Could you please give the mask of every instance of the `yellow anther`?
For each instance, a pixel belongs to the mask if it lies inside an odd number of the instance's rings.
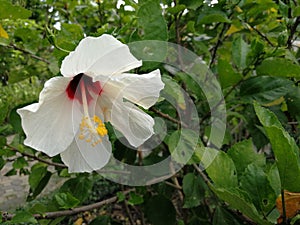
[[[99,126],[96,128],[97,133],[101,136],[103,136],[107,135],[107,129],[105,127]]]
[[[106,128],[104,123],[102,121],[98,116],[94,115],[92,119],[88,117],[83,117],[81,121],[80,128],[79,140],[84,140],[89,143],[91,143],[91,146],[94,147],[98,144],[102,142],[101,136],[102,137],[103,137],[108,134],[108,132]]]
[[[102,123],[101,119],[97,116],[95,114],[93,118],[94,122],[98,123]]]

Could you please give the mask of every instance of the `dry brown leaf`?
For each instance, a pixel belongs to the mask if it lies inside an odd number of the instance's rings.
[[[287,219],[288,218],[292,218],[297,215],[300,211],[300,193],[296,193],[285,191],[284,192],[285,211]],[[282,223],[283,219],[283,214],[282,197],[280,194],[276,200],[276,207],[280,213],[280,217],[276,220],[278,224]]]

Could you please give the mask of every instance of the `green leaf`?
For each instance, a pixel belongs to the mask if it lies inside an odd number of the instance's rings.
[[[2,148],[6,145],[7,141],[6,137],[2,136],[0,136],[0,150]]]
[[[182,11],[186,9],[186,6],[182,4],[178,4],[180,5],[177,5],[173,7],[167,8],[167,12],[168,12],[174,15],[177,14]]]
[[[203,5],[204,2],[203,1],[195,0],[179,0],[179,4],[184,4],[188,10],[189,9],[196,10],[198,8]]]
[[[163,95],[167,95],[169,97],[166,99],[172,98],[181,109],[186,109],[186,105],[184,95],[181,88],[177,83],[177,82],[170,77],[168,76],[163,76],[162,79],[165,86],[163,90]]]
[[[134,192],[130,192],[128,202],[128,204],[133,205],[131,206],[142,204],[144,201],[143,196],[139,195]]]
[[[49,36],[50,39],[51,37],[57,46],[67,51],[73,51],[79,42],[84,36],[84,34],[82,28],[79,24],[74,24],[62,23],[60,32],[54,37],[50,35]],[[66,52],[57,50],[54,53],[58,59],[64,58],[67,54]]]
[[[296,118],[300,118],[300,87],[291,87],[289,92],[286,97],[286,101],[289,113]]]
[[[298,79],[300,79],[300,66],[295,64],[291,61],[287,59],[283,58],[269,58],[265,60],[258,66],[257,65],[256,71],[258,75],[267,75],[283,77],[294,77]]]
[[[256,103],[254,103],[254,107],[257,115],[265,130],[272,146],[273,151],[276,159],[276,163],[279,171],[281,182],[281,188],[293,192],[300,192],[300,168],[299,149],[295,141],[282,126],[277,118],[274,113],[267,109],[260,106]]]
[[[293,17],[297,17],[300,16],[300,6],[296,6],[293,10],[292,12],[293,16]]]
[[[1,171],[4,166],[5,166],[6,162],[1,156],[0,159],[0,169]]]
[[[238,183],[235,165],[234,164],[231,158],[225,153],[221,151],[219,151],[215,158],[207,168],[206,170],[209,176],[212,180],[214,184],[216,187],[225,188],[230,189],[228,188],[233,188],[237,187]]]
[[[176,223],[176,211],[171,201],[163,196],[159,195],[151,197],[146,203],[145,208],[145,214],[146,216],[153,225],[175,225]]]
[[[292,217],[290,224],[293,225],[299,225],[300,219],[300,214],[296,215],[293,219]]]
[[[201,201],[204,197],[204,193],[205,191],[203,187],[203,182],[201,178],[202,177],[197,176],[192,173],[189,173],[185,175],[183,179],[183,185],[182,185],[184,196],[185,194],[184,203],[184,208],[190,208],[198,206],[201,204]]]
[[[84,34],[82,28],[79,24],[75,24],[63,23],[61,25],[61,31],[59,35],[59,37],[63,37],[68,40],[75,44],[79,41],[84,37]]]
[[[277,196],[274,191],[270,184],[266,174],[263,169],[263,168],[254,163],[249,165],[248,165],[241,179],[240,184],[242,189],[245,190],[258,210],[264,212],[264,216],[265,215],[274,207]]]
[[[38,213],[38,214],[42,214],[48,211],[49,211],[49,205],[47,204],[48,205],[41,203],[37,203],[32,206],[30,208],[29,212],[33,214]]]
[[[47,166],[41,163],[37,163],[32,167],[31,172],[29,176],[30,194],[28,197],[29,201],[30,200],[34,199],[37,195],[39,195],[48,183],[51,177],[52,173],[48,171],[47,170]]]
[[[278,119],[275,114],[268,109],[259,105],[257,102],[254,102],[253,104],[255,112],[260,122],[264,127],[268,127],[275,126],[279,128],[284,129],[282,125]]]
[[[290,8],[287,4],[280,0],[279,0],[279,4],[277,5],[279,5],[279,9],[284,17],[288,17],[289,15],[289,8]]]
[[[251,48],[249,53],[247,57],[248,57],[248,61],[252,62],[257,58],[255,57],[259,57],[260,54],[264,52],[264,43],[262,42],[258,39],[254,39],[251,43]]]
[[[239,38],[234,39],[232,45],[232,58],[233,62],[236,66],[242,70],[246,68],[248,66],[247,63],[247,56],[250,49],[249,45],[244,41],[241,35],[237,37]]]
[[[202,91],[199,87],[198,85],[195,85],[195,81],[192,76],[191,76],[187,74],[182,72],[177,72],[176,75],[175,79],[180,79],[184,84],[186,88],[185,90],[189,91],[189,93],[193,93],[194,94],[196,98],[200,99],[204,97],[204,95]]]
[[[26,50],[34,54],[37,52],[41,44],[40,40],[41,42],[42,37],[39,33],[39,32],[33,29],[25,28],[20,28],[16,30],[14,34],[14,37],[19,39],[23,41],[23,44]]]
[[[259,154],[255,152],[254,147],[254,146],[251,139],[250,139],[240,142],[239,142],[234,145],[229,149],[227,153],[231,158],[233,160],[239,177],[243,174],[248,165],[254,163],[259,166],[264,166],[265,164],[265,158],[263,154]]]
[[[246,80],[241,83],[240,90],[240,94],[244,101],[251,102],[255,100],[262,104],[266,104],[271,102],[281,97],[286,95],[290,90],[293,85],[293,82],[287,79],[277,77],[263,76],[256,76],[258,77],[253,77]]]
[[[10,40],[6,38],[0,37],[0,46],[8,46],[10,44]]]
[[[66,193],[56,193],[54,197],[56,201],[59,205],[61,209],[70,209],[75,207],[80,204],[80,200],[79,200],[73,196],[73,195],[68,192]]]
[[[0,124],[4,121],[8,113],[8,104],[4,104],[0,106]]]
[[[21,124],[21,119],[19,115],[16,111],[19,107],[15,107],[17,108],[12,109],[9,115],[9,121],[10,123],[13,127],[15,131],[19,133],[23,132],[23,130]]]
[[[15,216],[12,219],[12,220],[7,223],[9,224],[20,224],[27,223],[34,224],[38,224],[38,221],[29,213],[25,211],[19,211],[21,212],[17,212]]]
[[[121,202],[125,200],[126,198],[125,194],[122,192],[117,192],[116,195],[118,198],[118,202]]]
[[[159,3],[160,2],[151,2],[151,1],[141,5],[137,12],[137,18],[138,26],[142,28],[143,32],[143,39],[146,40],[160,40],[167,41],[168,37],[168,34],[166,22],[162,14],[162,9]]]
[[[87,176],[77,176],[79,177],[69,179],[64,183],[60,189],[60,192],[64,192],[67,193],[67,192],[71,193],[74,197],[78,199],[82,202],[90,195],[90,192],[92,188],[93,184],[92,180]]]
[[[218,59],[218,66],[217,66],[219,77],[220,82],[222,86],[222,88],[225,88],[234,85],[239,82],[242,78],[242,75],[234,71],[231,64],[227,61],[222,59]]]
[[[28,10],[20,6],[11,4],[11,2],[7,0],[0,0],[0,6],[1,4],[0,11],[0,19],[25,19],[31,16],[31,11]]]
[[[17,175],[17,171],[13,168],[14,169],[9,170],[4,176],[10,176]]]
[[[25,168],[23,167],[28,166],[28,162],[26,161],[24,157],[18,157],[20,158],[15,159],[13,163],[13,168],[18,169]]]
[[[239,190],[235,189],[230,189],[216,188],[212,187],[212,190],[217,194],[219,198],[228,203],[230,207],[231,207],[242,212],[242,213],[250,218],[257,223],[261,225],[269,225],[273,224],[265,220],[263,220],[262,215],[259,214],[256,209],[253,203],[246,201],[244,197],[246,194]]]
[[[247,129],[249,132],[252,138],[254,145],[259,149],[260,149],[269,143],[269,141],[265,134],[261,128],[259,120],[256,115],[255,112],[254,108],[252,104],[247,104],[249,105],[245,105],[245,107],[243,111],[242,111],[246,120],[246,123]]]
[[[270,183],[271,187],[272,187],[276,194],[277,197],[281,192],[281,188],[280,177],[278,169],[275,163],[271,166],[271,167],[268,172],[268,179]]]
[[[114,143],[114,145],[116,149],[121,149],[122,147],[122,151],[114,151],[114,156],[116,159],[125,163],[132,164],[134,163],[137,157],[136,150],[134,150],[131,148],[124,146],[120,140],[116,140]],[[125,139],[124,141],[126,141]]]
[[[194,130],[186,129],[182,129],[176,131],[172,133],[168,140],[168,146],[171,153],[173,159],[180,163],[186,163],[190,160],[193,155],[197,145],[198,139],[198,134]]]
[[[220,207],[217,207],[215,211],[212,224],[215,225],[240,225],[243,223],[238,222],[236,218],[230,213],[225,209]]]
[[[224,12],[220,11],[208,10],[210,11],[201,14],[198,18],[197,22],[200,24],[204,24],[219,23],[231,23],[231,21]]]
[[[47,167],[43,164],[42,163],[38,163],[34,165],[31,170],[31,174],[29,176],[29,184],[32,190],[36,189],[36,188],[44,175],[45,175],[47,171]]]

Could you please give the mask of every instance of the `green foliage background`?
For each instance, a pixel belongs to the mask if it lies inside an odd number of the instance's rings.
[[[42,219],[37,214],[79,207],[103,199],[107,195],[117,195],[121,203],[128,207],[129,213],[134,211],[141,220],[154,225],[238,224],[275,224],[280,214],[274,201],[285,191],[300,193],[299,127],[300,113],[300,88],[299,43],[300,3],[290,0],[262,0],[258,1],[244,0],[221,0],[215,5],[209,1],[191,0],[142,0],[138,2],[131,0],[118,1],[98,0],[59,1],[53,0],[0,0],[0,133],[0,168],[13,159],[13,168],[5,175],[26,174],[29,182],[28,199],[31,203],[15,213],[5,224],[35,223],[44,224],[72,224],[72,218],[64,216],[56,218]],[[45,81],[51,77],[60,75],[59,68],[62,60],[79,42],[84,36],[98,36],[105,33],[111,34],[125,43],[141,40],[160,40],[176,43],[198,54],[219,80],[226,101],[227,119],[227,128],[221,151],[206,147],[210,128],[210,112],[203,94],[188,77],[181,73],[172,75],[160,64],[146,64],[139,70],[147,72],[160,67],[164,80],[171,79],[181,86],[192,98],[197,108],[201,127],[199,144],[190,162],[173,178],[151,186],[134,188],[127,196],[122,191],[127,188],[101,180],[97,174],[68,174],[58,157],[50,158],[23,145],[24,135],[16,109],[36,101]],[[168,156],[181,128],[174,121],[168,120],[165,115],[177,119],[176,110],[165,101],[160,101],[149,113],[154,116],[160,116],[167,122],[168,132],[163,144],[145,158],[138,157],[112,138],[115,157],[131,164],[152,164]],[[40,202],[35,200],[55,173],[66,180],[63,186],[52,196]],[[98,216],[89,224],[122,224],[108,214],[104,216]],[[206,164],[202,156],[204,150],[211,156],[216,156],[211,164],[203,172],[198,169],[198,163]],[[170,85],[168,93],[178,100],[178,107],[182,109],[183,92]],[[288,212],[282,214],[283,224],[296,224],[300,217],[287,218]],[[8,143],[7,138],[14,140]]]

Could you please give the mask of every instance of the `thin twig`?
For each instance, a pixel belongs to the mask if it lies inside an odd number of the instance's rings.
[[[282,188],[281,193],[282,208],[282,214],[283,224],[287,224],[286,210],[285,201],[285,194],[283,189]]]
[[[33,216],[37,219],[52,219],[64,216],[69,216],[77,214],[82,212],[89,211],[99,208],[105,205],[110,204],[117,201],[119,197],[115,196],[110,198],[99,202],[88,205],[83,206],[72,209],[59,211],[49,212],[48,212],[41,214],[34,214]],[[12,214],[8,214],[4,213],[6,215],[4,216],[6,220],[10,220],[16,215]],[[126,195],[131,192],[135,190],[135,189],[124,190],[123,194]]]
[[[208,178],[199,167],[195,164],[193,164],[193,166],[203,179],[205,183],[209,186],[211,185],[211,183],[209,179]]]
[[[216,59],[217,53],[217,51],[219,47],[222,43],[224,41],[224,37],[223,36],[225,32],[228,28],[228,24],[225,24],[224,22],[224,24],[221,31],[218,36],[217,39],[218,39],[216,45],[213,47],[212,52],[212,56],[211,60],[209,64],[209,68],[211,68],[214,63]]]
[[[183,202],[184,198],[183,194],[181,190],[182,190],[182,187],[180,185],[178,180],[176,176],[174,176],[173,175],[172,180],[175,186],[177,186],[177,190],[178,194],[179,197],[181,202]],[[176,174],[172,161],[170,164],[170,170],[172,174]]]
[[[21,154],[22,155],[40,162],[42,162],[48,165],[63,168],[68,168],[67,166],[61,163],[57,163],[44,159],[28,153],[22,151],[8,144],[5,145],[12,150],[17,152]],[[129,175],[130,173],[129,171],[125,171],[109,170],[98,170],[97,172],[100,174],[118,174]]]
[[[299,15],[296,19],[295,23],[293,25],[290,29],[290,32],[287,43],[287,47],[289,50],[292,46],[293,41],[295,33],[299,24],[300,24],[300,18]]]
[[[182,190],[182,187],[180,186],[178,186],[170,182],[166,181],[165,180],[165,184],[169,185],[170,186],[179,190]]]
[[[274,44],[269,40],[267,36],[260,32],[256,27],[252,27],[248,24],[254,31],[266,41],[267,41],[267,43],[271,45],[273,48],[274,46]]]
[[[129,209],[127,201],[125,199],[124,203],[125,209],[129,219],[129,221],[131,225],[135,225],[135,224],[131,211],[130,213],[130,209]]]
[[[59,163],[57,163],[47,160],[43,159],[31,154],[24,152],[23,152],[20,150],[16,148],[15,147],[8,144],[6,144],[7,147],[14,151],[19,153],[23,156],[25,156],[41,162],[45,163],[49,165],[58,167],[62,168],[66,168],[68,167],[63,164]]]
[[[187,127],[189,126],[182,121],[180,121],[174,118],[169,115],[162,112],[153,107],[152,108],[151,106],[150,111],[152,111],[164,118],[179,125],[180,126]]]
[[[49,64],[50,64],[50,61],[47,60],[36,55],[35,55],[32,53],[26,50],[19,47],[14,44],[11,44],[7,46],[9,47],[22,52],[29,55],[33,58],[46,63]]]

